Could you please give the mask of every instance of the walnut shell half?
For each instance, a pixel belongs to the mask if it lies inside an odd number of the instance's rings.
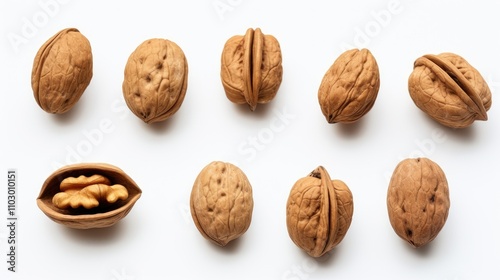
[[[436,55],[425,55],[417,59],[414,64],[414,69],[408,79],[408,87],[410,95],[416,106],[435,120],[443,125],[453,128],[462,128],[470,126],[476,120],[487,120],[487,112],[490,108],[492,103],[490,90],[487,84],[479,72],[460,56],[452,53],[444,53]]]
[[[112,226],[127,215],[141,195],[142,191],[134,181],[123,171],[117,167],[106,163],[81,163],[62,167],[51,174],[45,181],[37,199],[37,204],[41,211],[51,219],[56,222],[72,228],[81,229],[100,228]],[[127,190],[129,195],[126,199],[117,201],[116,203],[108,204],[90,209],[82,208],[84,207],[74,209],[72,208],[62,209],[53,204],[53,197],[60,192],[60,185],[63,180],[70,177],[78,177],[82,175],[89,177],[97,174],[104,176],[113,184],[119,184],[124,186]]]
[[[312,257],[319,257],[330,251],[340,243],[345,236],[352,220],[353,212],[353,198],[350,190],[345,183],[339,180],[331,180],[329,175],[324,167],[319,166],[306,177],[299,179],[291,189],[287,203],[286,214],[286,220],[288,232],[290,237],[294,243]]]

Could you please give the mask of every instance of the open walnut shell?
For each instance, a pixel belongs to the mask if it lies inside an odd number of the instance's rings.
[[[118,167],[104,163],[81,163],[66,166],[59,169],[54,172],[45,180],[37,200],[37,204],[41,211],[51,219],[56,222],[72,228],[80,229],[101,228],[112,226],[127,215],[141,195],[142,191],[134,181]],[[112,184],[119,184],[124,186],[127,190],[129,195],[125,200],[120,200],[115,203],[102,205],[98,207],[90,209],[80,208],[72,209],[74,208],[61,209],[53,204],[53,197],[60,192],[60,184],[65,178],[72,177],[78,177],[82,175],[89,177],[96,174],[102,175],[109,179]]]

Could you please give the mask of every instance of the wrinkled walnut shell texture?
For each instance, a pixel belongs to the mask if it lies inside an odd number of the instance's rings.
[[[78,101],[90,83],[93,73],[93,65],[91,45],[87,38],[74,28],[68,28],[62,30],[53,36],[43,44],[36,54],[33,64],[31,79],[31,83],[35,99],[38,105],[46,112],[56,114],[62,114],[70,110]]]
[[[358,120],[371,110],[376,100],[380,85],[380,77],[378,65],[374,57],[368,49],[352,49],[341,54],[335,61],[325,74],[320,85],[318,92],[318,99],[323,114],[329,123],[352,123]]]
[[[167,119],[178,111],[184,99],[187,90],[188,76],[188,66],[186,58],[181,48],[173,42],[165,39],[158,39],[156,38],[147,40],[140,44],[130,56],[127,62],[124,73],[124,79],[122,87],[124,98],[129,109],[138,117],[147,123],[159,122]]]
[[[447,219],[450,206],[449,192],[447,180],[443,171],[436,163],[426,158],[417,158],[413,159],[406,159],[400,162],[395,169],[390,181],[387,197],[387,204],[390,222],[396,234],[416,248],[420,247],[434,240],[443,227]]]
[[[112,226],[127,215],[141,195],[142,191],[134,181],[118,167],[109,164],[101,163],[82,163],[65,166],[52,173],[45,181],[37,199],[37,204],[41,211],[51,219],[56,222],[72,228],[80,229],[99,228]],[[127,200],[118,201],[106,208],[100,207],[89,209],[82,208],[74,209],[61,209],[55,206],[52,202],[53,197],[60,191],[60,184],[65,178],[83,175],[88,177],[95,174],[100,174],[108,178],[114,184],[119,184],[124,186],[127,190],[129,194]]]
[[[353,212],[353,198],[351,192],[345,183],[339,180],[331,180],[326,170],[320,166],[312,172],[309,176],[299,179],[291,189],[287,203],[286,218],[287,227],[290,238],[297,246],[313,257],[319,257],[330,251],[340,243],[345,236],[352,220]]]
[[[239,35],[231,37],[224,46],[221,61],[221,79],[227,98],[232,102],[238,104],[248,104],[251,110],[254,111],[258,103],[269,103],[276,95],[281,83],[283,74],[281,49],[279,43],[275,37],[271,35],[264,35],[259,28],[254,30],[249,28],[244,36]]]
[[[248,179],[244,173],[237,167],[233,164],[216,161],[205,166],[197,177],[193,186],[190,198],[190,207],[193,220],[197,228],[204,237],[218,245],[223,246],[244,234],[250,226],[253,208],[253,203],[252,188]]]
[[[414,69],[409,77],[408,84],[409,93],[416,106],[435,120],[443,125],[453,128],[462,128],[470,126],[476,120],[487,120],[487,112],[491,106],[491,92],[487,84],[479,72],[460,56],[452,53],[443,53],[438,55],[425,55],[417,59],[414,64]]]

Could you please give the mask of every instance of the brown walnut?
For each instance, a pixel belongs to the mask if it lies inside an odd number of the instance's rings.
[[[436,163],[426,158],[414,158],[401,161],[396,167],[391,178],[387,195],[387,204],[390,223],[398,236],[405,240],[412,246],[416,248],[420,247],[434,240],[444,225],[447,219],[450,205],[449,192],[447,180],[443,171]]]
[[[492,103],[490,90],[487,84],[479,72],[460,56],[452,53],[444,53],[436,55],[426,54],[415,61],[413,71],[409,77],[408,84],[409,93],[416,106],[435,120],[443,125],[453,128],[462,128],[470,126],[476,120],[488,120],[487,112],[490,108]]]
[[[380,85],[380,78],[378,65],[374,57],[368,49],[353,49],[344,52],[339,56],[325,74],[319,87],[318,96],[319,103],[323,114],[329,123],[352,123],[358,120],[371,110],[377,97]]]
[[[221,61],[221,79],[227,98],[232,102],[238,104],[248,104],[251,110],[254,111],[258,103],[268,103],[275,97],[281,84],[283,72],[282,65],[282,56],[279,43],[275,37],[271,35],[264,35],[259,28],[255,29],[249,28],[244,36],[239,35],[231,37],[225,44],[222,54]]]
[[[45,181],[37,199],[37,205],[45,215],[54,221],[69,227],[79,229],[100,228],[112,226],[127,215],[143,192],[138,186],[124,171],[113,165],[102,163],[81,163],[65,166],[53,172]],[[72,201],[65,202],[67,194],[75,194],[86,187],[85,195]],[[115,190],[108,190],[111,184]]]
[[[188,66],[186,58],[181,48],[173,42],[165,39],[154,38],[145,41],[136,48],[129,57],[124,72],[124,80],[122,86],[124,98],[129,109],[138,117],[147,123],[161,122],[167,119],[177,112],[183,102],[187,90],[188,76]]]
[[[193,220],[200,233],[207,239],[218,245],[223,246],[244,234],[250,226],[253,208],[253,203],[252,188],[248,179],[241,169],[232,164],[218,161],[214,161],[204,167],[195,180],[190,197],[190,207]]]
[[[90,83],[93,73],[93,64],[91,46],[87,38],[74,28],[68,28],[60,31],[44,43],[38,51],[34,59],[31,78],[31,83],[35,99],[38,105],[46,112],[56,114],[61,114],[70,110],[78,101]]]
[[[351,191],[345,183],[339,180],[331,180],[329,175],[323,166],[319,166],[306,177],[299,179],[291,189],[287,203],[286,214],[286,220],[288,232],[291,239],[297,246],[313,257],[319,257],[330,251],[340,243],[345,236],[351,223],[353,212],[353,199]]]

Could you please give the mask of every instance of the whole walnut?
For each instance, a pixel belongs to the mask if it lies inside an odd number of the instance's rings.
[[[122,87],[124,98],[129,109],[138,117],[147,123],[151,123],[163,121],[167,119],[178,111],[184,99],[187,90],[188,76],[188,66],[186,58],[181,48],[172,41],[164,39],[154,38],[145,41],[137,47],[128,59],[124,73],[124,79]]]
[[[274,36],[263,34],[260,28],[255,29],[249,28],[244,36],[240,35],[233,36],[225,43],[221,59],[221,79],[227,98],[232,102],[238,104],[248,104],[249,108],[254,111],[258,103],[262,104],[270,102],[276,95],[282,81],[283,70],[282,65],[282,55],[280,46],[278,41]]]
[[[376,100],[380,85],[380,77],[378,65],[372,53],[367,49],[353,49],[344,52],[339,56],[325,74],[320,85],[318,92],[318,99],[323,114],[329,123],[352,123],[357,121],[371,110]]]
[[[449,189],[446,177],[440,166],[428,158],[408,158],[400,162],[396,167],[391,178],[387,194],[387,206],[390,222],[397,235],[408,242],[412,246],[416,248],[420,247],[434,240],[445,224],[447,219],[450,206]]]
[[[252,188],[250,183],[243,171],[233,164],[219,161],[214,161],[203,168],[195,180],[190,197],[190,207],[193,220],[200,233],[207,239],[220,246],[224,246],[229,242],[239,237],[245,233],[249,227],[251,222],[253,209],[253,201]]]
[[[347,185],[342,181],[338,180],[331,180],[329,175],[324,167],[319,166],[306,177],[299,179],[291,189],[287,203],[286,214],[286,222],[289,235],[294,243],[312,257],[319,257],[330,251],[342,241],[346,234],[350,226],[353,214],[353,197],[351,192]]]
[[[427,54],[417,59],[414,64],[414,68],[408,80],[408,87],[410,95],[416,106],[435,120],[443,125],[453,128],[462,128],[470,126],[476,120],[488,120],[487,112],[490,108],[492,103],[490,90],[486,82],[478,71],[459,55],[451,53],[443,53],[436,55]]]
[[[31,79],[31,83],[35,99],[38,105],[46,112],[56,114],[62,114],[70,110],[78,101],[90,83],[93,75],[93,62],[91,46],[87,38],[83,35],[75,28],[67,28],[58,32],[43,44],[36,54],[33,64]]]

